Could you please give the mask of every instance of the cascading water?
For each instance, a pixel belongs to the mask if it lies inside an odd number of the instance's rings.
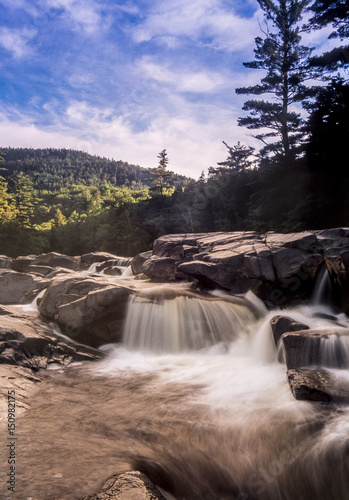
[[[207,296],[167,287],[155,287],[133,296],[128,307],[123,344],[109,346],[107,359],[88,368],[74,366],[61,374],[55,371],[49,382],[30,400],[35,419],[19,421],[18,437],[27,445],[21,448],[21,463],[27,461],[34,477],[40,469],[40,484],[33,484],[22,472],[22,482],[18,485],[19,498],[81,498],[90,494],[96,486],[114,474],[130,469],[140,470],[177,500],[347,500],[349,496],[349,409],[346,405],[336,408],[293,399],[287,382],[285,365],[278,362],[269,321],[273,315],[285,314],[316,329],[337,328],[344,330],[349,326],[347,317],[333,315],[340,325],[325,317],[317,317],[318,308],[311,306],[267,312],[253,297]],[[338,344],[342,353],[348,348],[343,335],[338,335],[338,342],[331,339],[324,351],[327,357],[338,359]]]
[[[138,296],[133,296],[130,300],[127,311],[123,339],[123,343],[127,348],[157,352],[166,352],[170,353],[188,350],[198,350],[222,342],[230,342],[245,335],[248,326],[255,322],[259,314],[258,309],[246,299],[229,297],[219,298],[211,296],[200,296],[193,293],[176,293],[167,287],[163,287]]]

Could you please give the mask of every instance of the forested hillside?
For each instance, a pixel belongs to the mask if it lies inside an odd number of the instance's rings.
[[[63,149],[2,148],[4,161],[2,165],[3,169],[3,176],[11,185],[16,176],[20,173],[25,173],[39,192],[45,190],[54,191],[73,184],[92,186],[100,186],[107,183],[114,186],[123,186],[140,185],[151,186],[152,180],[149,170],[120,160],[116,161],[92,155],[79,151]],[[169,182],[172,187],[185,186],[186,177],[172,173]]]

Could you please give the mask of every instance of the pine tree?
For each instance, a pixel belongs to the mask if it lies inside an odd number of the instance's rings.
[[[167,178],[171,177],[171,173],[166,170],[169,161],[167,155],[166,148],[159,153],[158,157],[159,159],[159,163],[158,167],[152,170],[151,173],[155,178],[151,190],[156,192],[157,190],[162,195],[164,189],[170,186],[165,182]]]
[[[314,0],[309,8],[313,14],[307,29],[320,29],[330,24],[332,25],[334,29],[329,36],[329,38],[338,38],[343,41],[344,39],[349,38],[349,0]],[[337,47],[326,53],[321,56],[312,59],[312,64],[331,71],[337,70],[339,68],[349,66],[349,45]]]
[[[274,32],[269,31],[268,24],[264,32],[264,38],[256,37],[255,61],[243,63],[245,67],[253,69],[262,69],[266,71],[266,76],[261,79],[261,83],[251,87],[245,87],[236,89],[237,94],[270,95],[273,100],[247,100],[242,109],[250,112],[249,116],[238,119],[239,125],[254,130],[263,129],[255,137],[263,142],[265,146],[261,151],[262,155],[274,155],[283,163],[288,163],[296,158],[303,134],[302,129],[303,121],[299,112],[292,107],[314,95],[314,88],[307,86],[305,82],[314,78],[317,74],[317,70],[309,68],[308,61],[313,49],[301,45],[301,29],[299,25],[304,11],[310,0],[257,0],[265,14],[266,22],[271,21]],[[276,138],[280,139],[275,142],[270,142]]]
[[[21,172],[17,176],[15,182],[15,188],[14,199],[16,210],[16,219],[22,227],[31,227],[32,219],[34,214],[35,200],[35,196],[32,182],[27,175]]]

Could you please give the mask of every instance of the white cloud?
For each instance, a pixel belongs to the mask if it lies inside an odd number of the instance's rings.
[[[236,110],[221,109],[209,104],[199,109],[177,98],[177,114],[172,116],[165,114],[156,116],[147,127],[141,130],[135,130],[130,122],[123,117],[113,114],[109,108],[101,109],[91,106],[85,102],[72,102],[65,111],[54,115],[53,107],[45,106],[51,117],[52,125],[45,127],[34,124],[32,118],[24,117],[10,120],[4,116],[0,117],[0,133],[2,140],[2,146],[43,148],[47,147],[60,148],[69,148],[86,151],[92,154],[123,160],[146,167],[154,167],[157,163],[157,154],[166,147],[170,161],[170,168],[178,173],[197,178],[202,171],[225,159],[227,152],[221,140],[233,145],[239,140],[243,143],[253,145],[245,130],[237,126],[235,116]]]
[[[18,59],[30,53],[30,49],[28,45],[29,41],[36,35],[37,31],[33,29],[26,28],[18,29],[12,29],[5,27],[0,27],[0,45],[10,52],[14,58]]]
[[[189,2],[185,0],[171,0],[164,2],[158,0],[153,3],[153,8],[145,20],[131,31],[134,40],[139,43],[156,39],[160,42],[168,44],[169,39],[173,45],[175,38],[186,37],[197,40],[216,49],[236,50],[248,47],[253,41],[256,30],[256,13],[253,19],[244,18],[227,9],[221,0],[193,0]]]
[[[136,64],[139,70],[141,71],[145,78],[149,78],[161,83],[166,84],[174,88],[179,92],[210,93],[222,88],[226,87],[228,83],[221,73],[218,73],[211,70],[209,71],[200,70],[195,72],[186,70],[183,68],[176,68],[176,70],[172,70],[165,66],[152,61],[152,59],[148,56],[142,59]]]
[[[65,12],[73,22],[76,28],[81,29],[87,33],[91,34],[99,30],[102,25],[101,6],[93,0],[49,0],[48,4],[53,8],[64,9]]]

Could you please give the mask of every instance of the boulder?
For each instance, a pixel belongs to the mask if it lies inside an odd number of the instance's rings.
[[[48,364],[55,363],[66,365],[73,361],[92,360],[102,359],[103,355],[102,353],[89,347],[75,344],[64,339],[52,331],[37,318],[33,318],[10,308],[6,309],[7,314],[0,315],[0,363],[5,364],[21,366],[36,371],[42,368],[46,368]]]
[[[309,326],[305,324],[296,321],[290,317],[286,316],[277,315],[272,318],[270,322],[272,329],[275,344],[277,347],[281,338],[284,333],[304,330],[308,330]]]
[[[81,266],[81,262],[80,257],[74,257],[61,254],[54,252],[39,255],[35,263],[37,265],[43,265],[48,266],[52,268],[59,267],[76,271],[80,270]]]
[[[87,268],[93,264],[96,263],[101,263],[109,261],[113,261],[118,262],[121,260],[129,260],[124,257],[120,257],[110,253],[106,252],[90,252],[92,253],[88,253],[81,256],[81,263]]]
[[[159,257],[153,256],[152,258],[144,262],[142,268],[145,275],[154,280],[163,281],[171,281],[175,280],[177,267],[175,259],[164,257]]]
[[[132,471],[120,474],[110,478],[97,494],[86,497],[81,500],[109,500],[113,499],[118,500],[165,500],[165,498],[150,480],[143,474],[137,471]]]
[[[285,350],[286,362],[287,368],[290,369],[314,366],[323,366],[335,368],[349,368],[349,329],[339,327],[337,328],[331,328],[320,330],[302,330],[283,334],[282,338]]]
[[[33,274],[28,274],[8,269],[4,270],[0,270],[0,304],[11,304],[30,303],[35,295],[48,286],[49,281],[41,278]]]
[[[77,341],[94,347],[98,347],[103,344],[121,342],[122,338],[122,330],[126,309],[131,291],[123,287],[110,286],[106,288],[89,292],[86,296],[76,300],[60,306],[57,311],[56,320],[64,332],[70,337]]]
[[[4,255],[0,255],[0,268],[11,268],[12,260],[13,259]]]
[[[24,273],[28,271],[28,267],[37,263],[37,260],[38,256],[36,255],[30,255],[26,256],[20,256],[15,259],[13,259],[11,265],[11,269],[12,269],[18,272],[24,272]]]
[[[149,252],[144,252],[137,255],[132,259],[131,264],[132,271],[135,275],[144,273],[143,272],[143,267],[142,267],[145,262],[152,257],[152,251],[147,251]]]
[[[76,341],[96,347],[107,343],[121,341],[122,326],[129,297],[133,290],[121,285],[111,285],[107,278],[99,277],[88,277],[78,274],[70,276],[60,276],[54,279],[46,291],[39,304],[40,313],[45,317],[55,321],[59,324],[65,334]]]
[[[323,265],[324,261],[322,250],[317,243],[316,232],[293,233],[286,235],[274,233],[261,234],[256,232],[244,232],[167,235],[160,238],[154,242],[153,255],[162,258],[172,258],[176,263],[178,270],[182,275],[197,279],[205,286],[218,286],[228,289],[234,293],[244,293],[251,290],[272,306],[279,305],[292,301],[297,301],[309,297],[317,276],[319,268]]]
[[[288,381],[293,395],[297,400],[304,400],[329,403],[349,404],[349,380],[343,377],[339,374],[336,375],[326,370],[292,369],[287,372]]]

